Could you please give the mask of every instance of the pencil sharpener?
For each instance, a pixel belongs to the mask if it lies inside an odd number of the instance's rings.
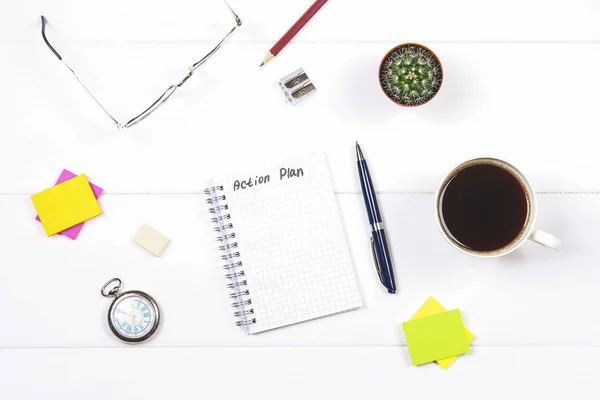
[[[279,81],[280,89],[284,92],[287,102],[293,106],[298,104],[315,93],[317,89],[302,68],[301,68],[283,78]]]

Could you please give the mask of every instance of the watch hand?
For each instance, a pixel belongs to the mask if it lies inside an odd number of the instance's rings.
[[[131,317],[135,317],[134,316],[131,312],[126,312],[120,309],[119,310],[118,312],[121,313],[125,314]]]

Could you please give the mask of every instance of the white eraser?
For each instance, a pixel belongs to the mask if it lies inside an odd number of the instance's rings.
[[[169,242],[169,239],[148,225],[147,224],[142,226],[134,238],[134,241],[139,245],[158,258],[161,255],[164,249]]]

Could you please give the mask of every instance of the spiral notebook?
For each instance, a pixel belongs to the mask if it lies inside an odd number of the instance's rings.
[[[212,181],[205,191],[220,245],[221,256],[238,326],[243,327],[248,335],[359,308],[361,301],[331,182],[325,154],[313,154],[284,161],[271,167],[246,171],[225,179]]]

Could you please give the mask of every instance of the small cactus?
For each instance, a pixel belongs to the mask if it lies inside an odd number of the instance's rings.
[[[390,52],[382,62],[380,69],[380,81],[383,89],[390,99],[402,105],[411,106],[417,106],[425,103],[436,95],[441,85],[443,77],[441,65],[435,54],[425,47],[414,44],[405,44],[397,47]]]

